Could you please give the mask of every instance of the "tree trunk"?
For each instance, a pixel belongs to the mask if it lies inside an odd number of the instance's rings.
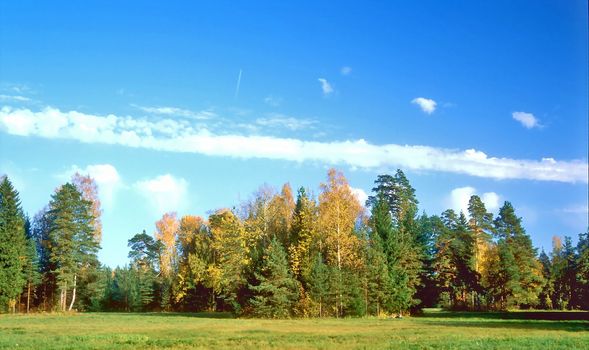
[[[28,314],[30,310],[30,293],[31,287],[31,283],[29,280],[28,284],[27,293],[27,308],[26,313]]]
[[[320,297],[319,300],[319,316],[321,319],[322,315],[322,297]]]
[[[75,301],[76,295],[76,284],[77,276],[78,275],[74,274],[74,282],[73,289],[72,298],[68,311],[71,311]]]

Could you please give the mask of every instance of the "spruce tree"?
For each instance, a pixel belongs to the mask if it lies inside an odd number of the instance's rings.
[[[502,267],[499,272],[504,271],[508,272],[503,279],[502,293],[500,293],[500,299],[503,306],[528,306],[538,304],[538,296],[541,291],[543,281],[540,263],[536,258],[536,250],[533,248],[531,240],[521,225],[521,218],[516,217],[514,209],[510,202],[505,202],[503,206],[500,208],[499,215],[495,220],[495,232],[499,240],[498,245]]]
[[[0,312],[9,309],[14,313],[17,300],[21,293],[26,282],[26,278],[23,267],[27,254],[27,243],[25,235],[25,222],[18,193],[9,180],[7,176],[3,176],[0,182]]]
[[[587,232],[579,234],[579,238],[577,246],[577,278],[578,282],[577,295],[578,297],[576,305],[582,309],[589,310],[589,229]]]
[[[261,270],[255,275],[259,281],[258,285],[250,285],[250,289],[254,291],[254,297],[250,300],[255,316],[271,318],[285,318],[291,316],[293,306],[298,296],[298,286],[296,281],[290,273],[286,253],[280,241],[275,237],[273,237],[264,257]]]
[[[395,176],[385,175],[380,175],[375,182],[374,195],[366,202],[371,206],[372,212],[371,224],[374,231],[381,238],[388,265],[391,283],[391,304],[393,311],[400,315],[419,303],[415,296],[417,287],[421,284],[420,275],[423,268],[422,258],[425,247],[420,245],[418,237],[419,233],[416,221],[417,203],[414,190],[401,170],[397,170]]]
[[[317,314],[320,318],[327,314],[328,297],[329,289],[330,269],[325,263],[322,254],[318,252],[312,262],[308,280],[307,283],[309,287],[309,293],[311,297],[318,306],[318,310]]]
[[[89,283],[83,278],[94,274],[98,266],[97,253],[100,244],[94,239],[91,212],[91,203],[83,199],[81,194],[72,184],[68,183],[59,188],[52,198],[48,214],[50,223],[49,236],[51,250],[49,258],[53,268],[52,273],[55,277],[60,293],[59,305],[61,310],[72,309],[76,299],[78,282]],[[68,292],[71,288],[71,299],[67,305]]]

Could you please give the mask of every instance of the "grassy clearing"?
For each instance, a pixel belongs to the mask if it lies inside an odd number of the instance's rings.
[[[356,348],[401,349],[519,349],[527,348],[540,349],[589,349],[589,320],[558,321],[519,319],[504,319],[505,314],[450,313],[428,311],[421,317],[398,319],[379,319],[375,318],[351,319],[273,320],[249,319],[232,319],[223,314],[151,314],[95,313],[64,315],[59,314],[37,315],[0,315],[0,349],[151,349],[164,348],[183,349],[228,348],[279,348],[293,349],[316,348],[322,349],[335,348],[339,350]]]

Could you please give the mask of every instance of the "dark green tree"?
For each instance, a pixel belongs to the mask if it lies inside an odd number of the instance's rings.
[[[130,249],[128,256],[131,260],[131,264],[130,269],[137,279],[137,295],[131,308],[137,311],[147,311],[151,306],[154,300],[155,296],[156,266],[159,260],[159,256],[163,248],[163,243],[146,234],[145,229],[143,232],[135,235],[127,241]]]
[[[502,306],[509,306],[526,307],[534,305],[538,303],[538,297],[544,283],[540,264],[536,257],[536,251],[533,247],[530,237],[526,233],[521,224],[521,218],[517,217],[514,209],[510,202],[505,202],[500,209],[498,217],[494,221],[495,226],[494,231],[499,240],[498,245],[501,264],[508,264],[501,269],[510,273],[504,275],[502,286],[498,286],[502,291],[500,298]]]
[[[39,269],[39,259],[37,251],[37,246],[32,231],[30,220],[29,220],[28,215],[25,219],[26,247],[25,257],[23,267],[23,272],[26,282],[25,290],[26,306],[27,314],[30,311],[31,299],[36,288],[41,282],[41,275]]]
[[[582,309],[589,310],[589,230],[584,233],[579,234],[579,238],[577,246],[577,273],[578,287],[576,295],[578,296],[576,306]]]
[[[26,277],[23,272],[27,254],[27,243],[25,235],[25,222],[18,193],[9,180],[7,176],[2,176],[0,183],[0,312],[9,309],[14,313],[17,299],[21,294],[26,282]]]
[[[370,197],[367,202],[371,207],[372,211],[371,225],[374,233],[381,238],[384,252],[387,258],[388,267],[391,285],[391,306],[394,312],[401,314],[420,302],[414,297],[418,287],[421,283],[420,276],[423,269],[423,263],[422,259],[425,249],[420,243],[419,228],[416,222],[417,202],[414,189],[410,185],[402,171],[398,170],[395,176],[385,175],[380,175],[375,182],[374,195]]]
[[[309,293],[312,298],[318,306],[318,316],[322,317],[327,314],[327,310],[329,289],[330,270],[322,255],[319,251],[313,260],[307,282]]]
[[[76,301],[76,294],[78,286],[78,280],[87,286],[91,277],[97,273],[98,264],[97,253],[100,245],[94,238],[91,211],[91,203],[83,199],[81,194],[74,185],[67,183],[58,189],[52,197],[48,213],[50,225],[49,231],[50,249],[49,259],[52,266],[51,273],[55,276],[55,280],[60,292],[59,306],[61,311],[71,310]],[[68,292],[71,287],[71,300],[67,306]]]
[[[261,271],[255,275],[259,281],[259,285],[250,285],[250,289],[254,291],[254,296],[250,301],[256,316],[270,318],[285,318],[291,316],[293,306],[297,299],[298,295],[298,285],[296,280],[292,276],[289,269],[286,253],[280,241],[275,237],[273,237],[266,251],[263,261]]]

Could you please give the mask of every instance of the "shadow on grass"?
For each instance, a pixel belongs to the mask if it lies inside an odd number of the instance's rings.
[[[174,317],[197,318],[220,319],[234,319],[235,317],[232,313],[226,312],[193,312],[195,313],[187,312],[136,312],[122,313],[116,312],[117,315],[138,316],[144,316],[167,317]]]
[[[589,321],[589,312],[585,311],[575,311],[571,312],[561,311],[527,311],[505,312],[465,312],[435,311],[426,311],[418,317],[439,318],[471,318],[494,319],[517,320],[537,320],[560,321]]]
[[[495,329],[499,328],[508,329],[533,330],[556,331],[568,331],[572,332],[589,331],[589,323],[582,321],[574,321],[558,322],[534,320],[504,320],[497,322],[481,321],[465,320],[461,321],[452,319],[441,321],[427,321],[427,325],[431,325],[445,327],[472,328],[480,328]]]
[[[589,331],[589,312],[564,312],[528,311],[506,312],[460,312],[438,311],[426,311],[418,317],[431,319],[426,321],[428,325],[433,325],[446,327],[477,328],[498,328],[530,330],[555,330],[576,332],[583,331]],[[565,321],[563,322],[554,322],[556,321]]]

